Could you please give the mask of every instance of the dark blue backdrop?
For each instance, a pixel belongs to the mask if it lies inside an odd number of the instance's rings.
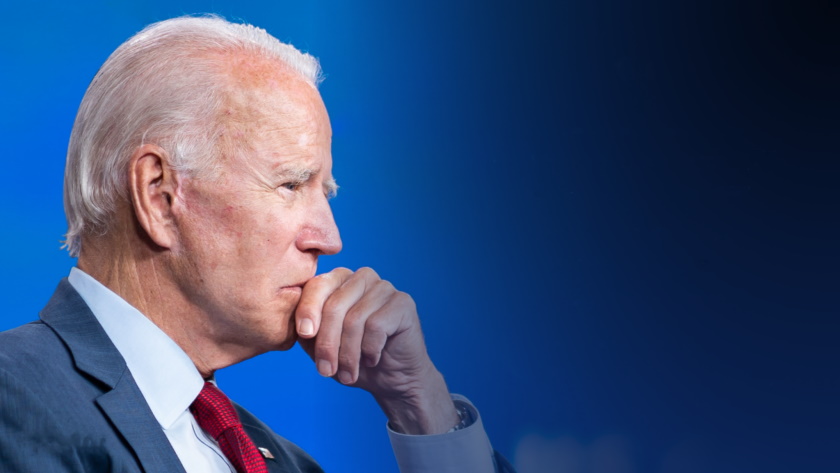
[[[518,465],[520,472],[840,472],[838,313],[840,306],[840,228],[837,207],[840,14],[835,3],[732,1],[695,2],[578,0],[565,2],[427,1],[275,2],[169,0],[127,4],[112,1],[42,2],[36,6],[5,5],[0,41],[0,90],[4,180],[0,193],[4,261],[0,291],[4,302],[0,330],[32,320],[74,262],[57,248],[65,229],[61,200],[64,153],[75,110],[90,79],[113,48],[148,23],[184,13],[213,12],[254,23],[320,58],[328,77],[321,89],[333,120],[335,173],[343,189],[333,205],[346,247],[340,255],[323,259],[321,268],[371,266],[417,300],[431,353],[454,391],[466,394],[480,407],[494,445]],[[396,471],[384,430],[384,418],[367,395],[320,378],[298,348],[269,354],[219,373],[226,392],[318,458],[328,471]]]

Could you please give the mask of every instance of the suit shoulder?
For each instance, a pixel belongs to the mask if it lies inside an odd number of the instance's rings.
[[[52,329],[41,321],[35,321],[0,333],[0,371],[21,376],[27,378],[37,373],[46,379],[57,370],[65,370],[72,365],[72,358],[64,343]]]
[[[43,351],[43,349],[55,344],[61,345],[62,343],[59,338],[53,330],[41,320],[36,320],[26,324],[4,331],[0,332],[0,354],[7,353],[23,353],[29,351]]]

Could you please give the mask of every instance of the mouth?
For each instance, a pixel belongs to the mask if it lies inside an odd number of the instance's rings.
[[[283,293],[292,293],[301,294],[302,292],[303,285],[292,285],[290,286],[285,286],[280,288],[280,292]]]
[[[307,279],[296,283],[281,287],[279,291],[280,293],[293,294],[299,296],[302,292],[304,286],[309,279]]]
[[[281,290],[290,289],[297,290],[301,290],[305,285],[312,277],[310,276],[295,283],[287,285],[282,287]]]

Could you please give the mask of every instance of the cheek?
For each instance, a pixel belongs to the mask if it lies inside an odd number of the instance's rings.
[[[226,237],[231,238],[241,239],[248,234],[248,230],[252,225],[249,219],[244,218],[246,214],[244,209],[231,205],[226,205],[218,212],[213,215],[211,219],[211,224],[214,231],[217,229],[225,234]]]
[[[179,230],[181,237],[180,257],[191,260],[201,270],[215,270],[224,265],[225,257],[236,256],[239,251],[236,245],[247,233],[245,223],[240,221],[241,214],[234,205],[215,204],[211,201],[194,196],[191,200],[186,201],[182,215],[178,220]]]
[[[237,202],[237,193],[213,194],[195,192],[184,204],[185,246],[184,250],[201,259],[200,267],[227,272],[248,273],[266,272],[267,267],[276,266],[293,247],[296,241],[299,215],[293,209],[263,201]]]
[[[244,233],[246,222],[242,221],[244,216],[248,214],[247,209],[237,203],[236,196],[231,193],[216,193],[197,191],[186,194],[184,202],[184,215],[191,225],[199,229],[197,233],[222,234],[233,236],[240,236]]]

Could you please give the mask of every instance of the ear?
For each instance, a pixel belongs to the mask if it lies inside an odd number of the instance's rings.
[[[137,220],[149,239],[162,248],[172,248],[176,240],[176,232],[172,212],[172,206],[178,185],[177,177],[168,162],[169,156],[161,147],[151,144],[144,144],[136,149],[131,157],[129,167],[129,176],[130,196]]]

